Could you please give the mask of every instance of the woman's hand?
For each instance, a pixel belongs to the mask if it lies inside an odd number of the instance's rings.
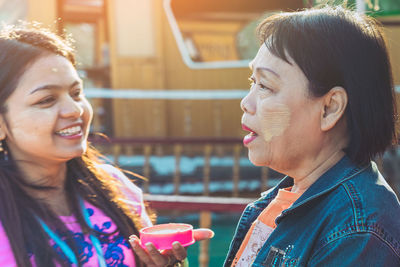
[[[143,262],[149,267],[158,267],[173,266],[174,264],[183,260],[187,257],[187,253],[185,248],[178,242],[173,242],[171,250],[165,250],[161,251],[157,250],[155,246],[150,242],[146,244],[145,243],[146,249],[145,249],[140,245],[140,241],[138,237],[134,235],[132,235],[129,240],[133,249],[142,262]],[[195,241],[199,241],[209,239],[214,236],[214,232],[209,229],[194,229],[193,232]]]

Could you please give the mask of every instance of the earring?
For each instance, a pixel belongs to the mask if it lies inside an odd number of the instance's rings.
[[[6,162],[8,159],[8,152],[5,148],[3,142],[3,140],[0,140],[0,153],[4,154],[3,155],[3,158]]]

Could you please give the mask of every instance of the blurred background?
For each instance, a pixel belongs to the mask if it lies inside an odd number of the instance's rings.
[[[248,78],[250,74],[248,63],[256,54],[259,46],[253,31],[260,20],[276,12],[294,10],[320,4],[327,1],[309,0],[78,0],[0,0],[0,21],[7,23],[16,23],[20,20],[37,21],[63,35],[71,35],[75,40],[79,72],[84,81],[86,94],[94,108],[95,115],[92,127],[92,144],[106,155],[108,160],[148,178],[143,180],[132,177],[143,189],[151,206],[158,214],[157,223],[170,222],[186,222],[198,227],[210,227],[217,234],[212,241],[193,245],[189,250],[190,266],[221,266],[241,212],[246,204],[277,183],[282,175],[266,168],[252,166],[242,145],[243,132],[240,125],[241,112],[239,104],[249,87]],[[375,17],[383,24],[388,41],[395,83],[400,86],[400,0],[350,0],[346,1],[328,1],[334,4],[346,2],[348,6]],[[378,166],[397,193],[400,189],[400,150],[394,146],[381,158],[376,159]],[[396,97],[400,100],[400,87],[396,86]],[[104,133],[108,138],[101,137],[95,133]]]

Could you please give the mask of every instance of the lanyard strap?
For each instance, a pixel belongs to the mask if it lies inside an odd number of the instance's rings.
[[[38,220],[44,230],[49,236],[59,247],[63,252],[70,262],[78,266],[78,261],[75,255],[72,250],[64,240],[63,240],[53,231],[44,223],[44,221],[37,217]],[[99,265],[99,267],[107,267],[106,263],[101,246],[99,239],[95,235],[90,234],[90,238],[94,247],[96,251],[97,256]],[[93,229],[93,226],[90,220],[88,211],[87,210],[82,199],[80,199],[80,204],[83,215],[86,222],[91,229]]]
[[[78,266],[78,261],[75,255],[71,249],[65,241],[64,241],[55,233],[38,217],[37,218],[41,225],[44,230],[50,237],[59,247],[63,252],[70,262]]]
[[[105,267],[107,266],[106,263],[101,246],[99,239],[95,236],[91,234],[90,237],[91,240],[93,245],[95,248],[98,259],[99,265],[101,267]],[[84,218],[86,222],[91,229],[93,229],[93,226],[90,220],[88,211],[87,210],[82,199],[80,197],[80,203]]]

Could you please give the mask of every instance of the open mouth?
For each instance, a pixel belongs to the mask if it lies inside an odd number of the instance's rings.
[[[250,133],[244,137],[243,142],[243,144],[246,146],[247,145],[255,139],[258,135],[257,133],[250,128],[243,124],[242,125],[242,129],[246,131],[249,131]]]
[[[82,127],[80,126],[74,126],[72,127],[66,128],[59,131],[56,131],[56,134],[61,136],[66,137],[78,135],[82,133]]]

